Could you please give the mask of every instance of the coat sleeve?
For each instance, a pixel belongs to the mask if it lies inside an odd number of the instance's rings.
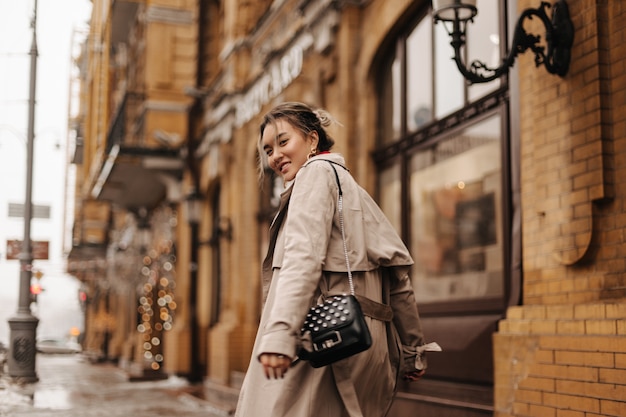
[[[337,190],[334,178],[327,164],[311,164],[300,170],[293,185],[293,189],[286,218],[283,225],[284,243],[284,253],[280,270],[277,276],[276,291],[273,304],[269,310],[267,320],[262,332],[258,353],[279,353],[294,358],[300,343],[300,329],[320,281],[336,210]]]
[[[419,353],[417,347],[424,345],[424,337],[413,288],[406,268],[390,268],[388,273],[389,277],[389,302],[393,312],[393,323],[396,329],[402,345],[403,361],[401,372],[406,372],[416,370],[416,359],[419,354],[424,369],[426,366],[426,361],[423,353]]]

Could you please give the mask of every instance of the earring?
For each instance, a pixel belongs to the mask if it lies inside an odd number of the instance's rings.
[[[307,157],[307,159],[309,159],[315,156],[316,156],[317,152],[316,148],[311,148],[311,150]]]

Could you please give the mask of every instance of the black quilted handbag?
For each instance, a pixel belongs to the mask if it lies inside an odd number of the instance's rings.
[[[338,185],[338,209],[348,276],[351,294],[335,295],[330,296],[322,303],[310,308],[301,330],[303,341],[303,347],[298,353],[298,358],[309,361],[312,367],[317,368],[328,365],[368,349],[372,344],[371,334],[365,320],[359,303],[354,294],[354,287],[346,243],[343,216],[343,199],[341,186],[336,169],[331,162]]]

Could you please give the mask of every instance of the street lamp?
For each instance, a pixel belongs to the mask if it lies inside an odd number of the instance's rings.
[[[18,309],[15,315],[8,320],[10,331],[10,340],[8,364],[8,372],[10,376],[24,382],[36,382],[38,379],[35,368],[36,362],[36,329],[39,321],[32,313],[30,309],[31,300],[30,293],[30,285],[32,274],[32,267],[33,257],[30,232],[32,216],[32,191],[34,136],[34,127],[37,55],[38,55],[36,37],[37,0],[35,0],[32,24],[32,40],[30,52],[31,61],[30,71],[27,142],[26,179],[26,188],[24,208],[24,235],[21,252],[19,256],[20,262],[20,279]]]
[[[461,57],[461,49],[465,44],[467,25],[477,14],[476,0],[433,0],[433,18],[435,23],[441,21],[451,38],[450,43],[454,50],[454,60],[460,72],[471,83],[482,83],[491,81],[507,73],[518,55],[529,49],[535,54],[535,62],[536,66],[544,65],[549,73],[563,76],[567,73],[569,66],[574,33],[574,29],[565,0],[559,0],[554,4],[551,19],[545,11],[551,5],[543,0],[537,9],[529,8],[523,11],[516,25],[509,54],[498,68],[491,68],[481,61],[474,60],[467,69]],[[547,49],[539,44],[541,37],[526,33],[522,23],[527,19],[532,19],[533,15],[538,17],[545,27],[545,40]]]
[[[192,383],[202,382],[203,376],[198,348],[199,344],[197,303],[198,279],[199,224],[201,219],[202,197],[194,188],[185,200],[187,219],[190,229],[190,253],[189,272],[190,276],[189,291],[189,318],[191,337],[190,350],[190,356],[191,360],[188,380]]]

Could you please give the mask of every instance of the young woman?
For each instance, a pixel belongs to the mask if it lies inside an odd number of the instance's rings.
[[[263,265],[264,307],[251,361],[241,391],[235,416],[244,417],[382,417],[388,413],[396,388],[398,374],[408,380],[418,380],[425,373],[425,361],[419,349],[424,343],[418,312],[408,273],[413,261],[405,246],[378,206],[350,175],[342,156],[330,152],[334,142],[324,129],[332,122],[329,114],[300,103],[284,103],[274,108],[265,116],[261,125],[259,147],[261,170],[267,165],[284,179],[286,190],[282,193],[279,211],[271,226],[268,253]],[[300,331],[308,309],[329,295],[349,293],[345,255],[337,207],[338,186],[334,169],[337,173],[343,193],[344,229],[356,295],[368,298],[374,309],[363,309],[373,342],[368,350],[321,368],[314,368],[296,356],[302,345]]]

